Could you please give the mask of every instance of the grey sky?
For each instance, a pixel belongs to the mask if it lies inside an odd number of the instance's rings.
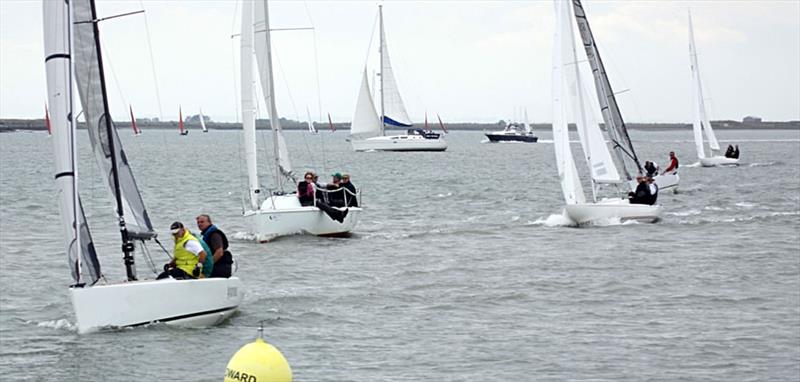
[[[712,119],[738,119],[751,114],[770,120],[800,120],[800,1],[585,1],[584,5],[616,91],[630,90],[619,95],[623,115],[632,122],[687,122],[691,117],[688,54],[687,11],[691,6],[703,80]],[[533,123],[551,121],[550,69],[553,22],[552,1],[384,1],[384,13],[389,50],[399,86],[412,120],[422,121],[426,109],[430,115],[440,114],[445,121],[493,122],[511,116],[515,108],[526,107]],[[177,119],[179,103],[185,115],[196,114],[199,109],[216,120],[236,121],[238,93],[238,40],[230,37],[239,30],[240,6],[237,1],[97,1],[101,17],[145,8],[164,119]],[[305,118],[307,106],[315,120],[329,111],[337,122],[351,119],[379,3],[372,1],[274,1],[270,3],[272,28],[315,25],[316,31],[285,31],[273,33],[274,51],[280,66],[277,72],[278,109],[282,117]],[[45,98],[41,1],[0,0],[0,118],[42,118]],[[144,17],[137,15],[101,22],[113,117],[127,121],[127,103],[131,104],[138,117],[159,116]],[[320,93],[316,86],[314,35],[319,69]]]

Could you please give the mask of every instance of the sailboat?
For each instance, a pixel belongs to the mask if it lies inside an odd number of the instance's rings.
[[[286,194],[283,190],[285,184],[295,189],[297,184],[277,111],[274,89],[271,50],[271,34],[269,24],[269,8],[266,0],[243,1],[242,16],[241,49],[241,105],[243,124],[243,136],[246,157],[249,189],[244,208],[243,216],[251,234],[255,235],[257,241],[266,242],[278,237],[293,234],[309,234],[323,236],[346,236],[357,224],[361,211],[360,207],[337,209],[342,213],[347,212],[342,222],[334,220],[315,206],[302,206],[295,192]],[[273,148],[276,188],[268,191],[261,201],[262,192],[257,173],[255,114],[255,105],[253,83],[253,56],[255,52],[261,87],[266,101],[273,138]],[[347,193],[345,198],[357,198],[359,196]]]
[[[307,127],[309,132],[313,134],[317,134],[318,132],[317,128],[315,126],[310,114],[308,107],[306,107],[307,111]]]
[[[205,119],[201,108],[199,111],[199,118],[201,127],[203,132],[207,134],[208,130],[205,123]]]
[[[131,126],[135,137],[141,135],[141,131],[137,127],[135,118],[132,110],[132,106],[129,105],[129,109],[131,120]]]
[[[45,123],[47,130],[48,134],[48,138],[50,136],[52,136],[52,129],[49,112],[48,109],[47,104],[45,104]]]
[[[555,0],[556,14],[556,32],[554,38],[552,85],[553,93],[553,140],[558,172],[565,203],[565,214],[578,225],[607,219],[634,220],[645,222],[657,221],[662,208],[657,205],[630,204],[627,199],[617,198],[607,198],[599,199],[597,195],[601,186],[618,186],[624,184],[607,147],[600,127],[594,116],[578,65],[570,2]],[[573,157],[570,146],[568,131],[569,106],[576,123],[586,163],[589,170],[592,189],[592,202],[587,201]],[[575,11],[580,7],[580,2],[575,0]]]
[[[490,142],[527,142],[534,143],[538,141],[538,137],[534,135],[528,120],[527,110],[525,110],[523,124],[507,122],[505,128],[501,131],[496,131],[485,134],[489,141]]]
[[[189,131],[188,130],[184,128],[184,123],[182,115],[182,111],[180,107],[179,108],[179,122],[178,120],[180,135],[184,136],[187,135],[188,135]]]
[[[103,66],[97,17],[93,0],[52,1],[44,0],[43,17],[48,100],[53,111],[53,138],[59,208],[70,272],[74,282],[69,291],[79,333],[87,333],[109,327],[133,327],[155,322],[191,326],[207,326],[217,324],[234,313],[243,298],[241,282],[237,277],[187,280],[138,280],[134,259],[135,249],[146,251],[146,242],[158,241],[116,129],[110,118]],[[78,191],[77,123],[73,117],[73,91],[78,90],[95,159],[110,189],[116,214],[127,278],[124,282],[109,283],[103,274]],[[73,75],[78,85],[73,85]]]
[[[446,141],[438,134],[414,128],[407,113],[394,78],[385,37],[382,8],[379,4],[380,66],[380,114],[377,114],[369,84],[366,65],[364,69],[354,117],[351,126],[350,142],[355,151],[444,151],[448,148]],[[406,134],[387,136],[385,130],[387,125],[407,128]]]
[[[573,6],[576,20],[578,24],[583,45],[593,74],[597,96],[604,123],[615,154],[623,175],[633,190],[636,186],[635,175],[644,173],[643,167],[637,155],[629,136],[625,122],[623,118],[597,46],[584,10],[580,0],[575,0]],[[661,174],[655,177],[654,181],[660,190],[677,187],[679,183],[679,177],[676,172],[669,174]]]
[[[689,11],[689,35],[690,39],[689,49],[692,84],[693,118],[693,132],[698,158],[703,167],[712,167],[720,165],[738,165],[740,159],[726,157],[718,154],[720,147],[711,125],[705,106],[695,44],[691,14]],[[708,140],[711,156],[707,157],[705,152],[703,138],[703,130]]]

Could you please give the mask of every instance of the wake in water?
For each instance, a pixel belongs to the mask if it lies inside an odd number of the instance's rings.
[[[771,161],[773,162],[756,163],[752,163],[747,166],[751,167],[766,167],[778,165],[782,164],[782,162],[778,161]]]
[[[57,320],[52,320],[39,322],[31,321],[24,321],[28,324],[34,324],[38,327],[48,328],[60,330],[65,330],[73,332],[77,332],[77,326],[66,319],[59,319]]]

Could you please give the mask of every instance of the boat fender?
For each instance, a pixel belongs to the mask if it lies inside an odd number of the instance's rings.
[[[287,360],[279,350],[259,337],[255,341],[244,346],[237,351],[229,361],[226,368],[224,382],[257,382],[261,381],[278,382],[292,382],[292,372]]]

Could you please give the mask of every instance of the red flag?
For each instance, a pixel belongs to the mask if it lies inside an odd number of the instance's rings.
[[[139,134],[139,131],[137,127],[132,109],[132,106],[129,105],[129,109],[131,118],[131,125],[135,136]]]
[[[189,133],[184,130],[184,125],[182,115],[182,111],[180,105],[179,107],[179,124],[180,134],[183,135],[187,135],[185,134]]]
[[[335,132],[336,130],[332,122],[331,117],[329,112],[328,114],[329,126],[332,132]]]

